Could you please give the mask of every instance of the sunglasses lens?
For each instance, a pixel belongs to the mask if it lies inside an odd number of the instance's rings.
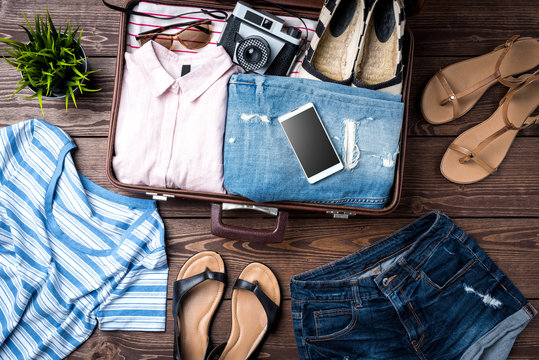
[[[171,48],[173,40],[173,38],[169,36],[159,35],[152,39],[155,41],[155,42],[169,49]]]
[[[199,49],[203,47],[209,43],[211,39],[212,33],[210,28],[211,24],[209,23],[200,24],[191,26],[187,28],[179,34],[178,38],[182,44],[186,47],[190,49]]]

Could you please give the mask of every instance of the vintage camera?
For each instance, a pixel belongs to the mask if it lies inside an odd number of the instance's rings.
[[[301,30],[294,27],[285,28],[283,20],[267,12],[255,10],[245,3],[239,2],[235,6],[233,14],[229,17],[218,43],[224,47],[234,62],[240,65],[247,71],[251,71],[261,74],[287,76],[298,53],[301,40]]]

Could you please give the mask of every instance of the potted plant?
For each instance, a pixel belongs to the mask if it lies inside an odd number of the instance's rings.
[[[3,56],[6,62],[15,67],[21,74],[21,78],[17,84],[19,86],[11,96],[12,97],[26,87],[33,91],[32,95],[25,98],[38,98],[41,110],[43,114],[42,98],[65,98],[67,112],[69,98],[71,98],[76,108],[75,92],[94,92],[102,89],[91,89],[87,87],[88,75],[96,71],[88,71],[87,57],[80,43],[82,31],[77,28],[72,30],[68,21],[64,31],[60,28],[56,29],[47,9],[46,19],[42,18],[39,14],[35,16],[34,29],[30,24],[23,11],[23,14],[27,27],[21,26],[28,36],[28,42],[25,43],[5,38],[0,38],[0,42],[4,43],[10,47],[5,50],[10,57]]]

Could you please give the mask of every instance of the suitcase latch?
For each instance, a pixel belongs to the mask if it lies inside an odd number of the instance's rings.
[[[327,214],[329,214],[333,215],[333,218],[340,219],[347,219],[351,216],[357,215],[355,213],[349,212],[330,211],[326,211]]]
[[[167,201],[168,198],[172,198],[176,197],[174,195],[164,194],[161,195],[157,193],[146,192],[146,195],[151,196],[153,200],[166,201]]]

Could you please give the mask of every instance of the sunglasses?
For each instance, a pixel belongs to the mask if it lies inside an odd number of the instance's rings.
[[[136,36],[136,39],[141,46],[151,40],[156,42],[170,50],[172,49],[174,39],[178,40],[186,48],[194,50],[199,49],[207,45],[210,41],[212,36],[211,25],[211,20],[207,19],[188,22],[172,24],[167,26],[154,29],[140,33]],[[183,29],[174,34],[163,34],[162,32],[176,27],[183,27]]]

